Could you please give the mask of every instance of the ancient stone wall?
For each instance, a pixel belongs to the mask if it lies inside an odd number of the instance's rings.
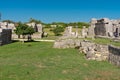
[[[120,66],[120,47],[111,46],[111,45],[107,48],[109,48],[109,54],[110,52],[108,59],[109,62],[118,66]]]
[[[86,58],[86,59],[91,60],[95,60],[100,61],[109,59],[108,58],[108,54],[109,54],[108,50],[108,46],[106,45],[95,44],[95,43],[89,41],[83,40],[84,41],[78,40],[70,39],[67,39],[63,40],[59,40],[55,41],[54,46],[52,47],[57,48],[78,48],[80,52],[85,54]]]
[[[62,39],[64,40],[56,40],[53,47],[56,48],[62,48],[60,49],[69,48],[74,48],[80,46],[80,40],[67,39]]]
[[[106,35],[106,29],[105,24],[101,23],[97,23],[95,24],[96,26],[94,30],[95,31],[95,35],[107,36]]]
[[[85,54],[86,58],[89,60],[94,60],[101,61],[109,59],[108,58],[109,51],[108,50],[108,46],[106,45],[102,45],[98,44],[88,41],[82,41],[80,45],[79,50],[80,52]]]
[[[0,45],[2,45],[6,44],[11,43],[11,38],[12,30],[10,29],[1,29],[0,34]]]
[[[105,45],[97,44],[90,41],[84,40],[67,39],[62,39],[64,40],[56,40],[53,47],[56,48],[62,48],[60,49],[69,48],[75,48],[79,49],[80,52],[85,54],[86,59],[90,60],[105,61],[105,60],[110,62],[110,63],[114,64],[118,66],[120,66],[120,46],[119,48],[117,47]]]

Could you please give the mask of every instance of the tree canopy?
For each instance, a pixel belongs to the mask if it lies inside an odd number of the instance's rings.
[[[43,23],[41,21],[36,19],[30,18],[29,23],[35,22],[37,24]]]
[[[14,23],[16,23],[14,21],[10,20],[3,20],[2,22]]]
[[[56,36],[62,35],[61,34],[61,32],[64,32],[64,27],[60,26],[58,26],[54,28],[53,31],[55,35]]]
[[[17,35],[22,35],[24,39],[25,34],[26,35],[30,35],[30,36],[35,32],[33,28],[28,26],[28,25],[20,23],[18,23],[18,27],[17,25],[15,30],[14,30]]]

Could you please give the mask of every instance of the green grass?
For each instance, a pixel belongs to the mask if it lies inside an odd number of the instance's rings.
[[[48,36],[54,36],[54,35],[53,31],[50,31],[51,28],[44,28],[44,32],[47,32],[48,34]]]
[[[48,37],[43,37],[42,40],[54,40],[59,39],[57,38],[61,36],[46,36]]]
[[[96,39],[89,38],[85,38],[86,41],[87,40],[89,40],[99,44],[108,45],[120,46],[120,42],[116,42],[110,39],[104,38],[94,38]],[[81,39],[82,40],[84,40],[85,39]]]
[[[15,42],[17,43],[14,43],[6,45],[0,47],[0,80],[119,80],[120,78],[120,68],[117,67],[104,61],[105,62],[90,61],[86,60],[83,55],[84,54],[80,54],[78,50],[74,49],[56,49],[52,48],[53,44],[54,43],[44,42],[28,42],[23,44],[19,42]]]

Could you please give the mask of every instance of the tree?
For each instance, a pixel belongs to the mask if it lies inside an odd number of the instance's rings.
[[[30,18],[29,23],[35,22],[37,24],[43,23],[39,20],[35,20],[37,19]]]
[[[60,33],[64,31],[64,28],[60,26],[57,26],[57,27],[53,29],[53,31],[55,35],[56,36],[58,36],[62,34]]]
[[[32,27],[27,27],[26,30],[25,34],[28,35],[28,41],[31,41],[32,39],[31,35],[36,32],[34,30]]]
[[[10,20],[4,20],[2,22],[12,23],[16,23],[14,21]]]
[[[25,38],[25,34],[26,35],[28,36],[28,40],[31,40],[31,36],[34,32],[34,29],[33,28],[28,26],[28,25],[20,23],[19,22],[17,27],[16,25],[16,29],[14,31],[18,36],[19,39],[21,34],[23,39]]]

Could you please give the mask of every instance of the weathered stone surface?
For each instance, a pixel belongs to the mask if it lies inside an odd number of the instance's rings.
[[[109,52],[108,51],[108,46],[106,45],[102,45],[93,43],[88,41],[89,42],[84,41],[83,42],[82,41],[79,49],[80,51],[81,52],[85,54],[87,59],[92,60],[99,60],[97,61],[107,60]]]
[[[78,40],[68,39],[64,39],[66,40],[56,40],[53,47],[56,48],[74,48],[80,46],[80,41]]]
[[[11,29],[1,29],[0,27],[0,45],[2,45],[6,44],[11,43],[11,39],[12,31]]]
[[[84,38],[88,36],[88,27],[87,29],[84,25],[83,28],[81,32],[82,37]]]
[[[95,44],[95,43],[85,40],[81,41],[81,40],[67,39],[63,40],[59,40],[55,41],[54,46],[52,47],[57,48],[63,48],[61,49],[68,48],[79,48],[79,50],[80,52],[85,54],[86,58],[89,60],[95,60],[100,61],[109,59],[108,58],[108,54],[109,54],[108,50],[108,46],[106,45]]]
[[[108,37],[111,38],[120,37],[120,20],[111,20],[107,18],[103,18],[98,20],[96,19],[92,19],[90,23],[90,27],[87,29],[84,28],[84,26],[81,32],[81,38],[89,37],[92,38],[97,36],[98,38],[100,36],[108,38]]]
[[[15,29],[15,24],[6,22],[0,22],[0,25],[2,29],[11,29],[12,31],[13,33]]]
[[[109,48],[109,52],[110,52],[108,59],[109,62],[116,65],[120,67],[120,47],[111,46],[110,44]]]
[[[78,33],[76,29],[76,32],[73,32],[72,30],[72,26],[68,26],[68,28],[67,26],[62,37],[61,38],[61,39],[74,38],[78,37]]]

